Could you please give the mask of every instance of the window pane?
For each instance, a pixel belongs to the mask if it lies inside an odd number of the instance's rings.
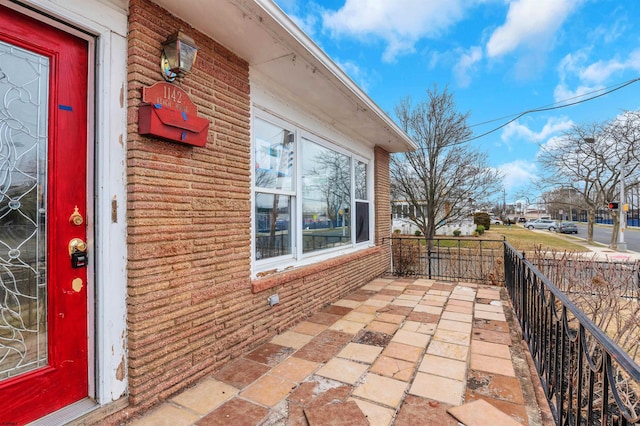
[[[367,167],[366,163],[356,160],[355,163],[355,199],[368,200],[367,191]]]
[[[256,187],[272,189],[278,189],[292,191],[294,186],[293,166],[294,158],[294,133],[281,127],[256,118],[254,122],[255,148],[255,183]]]
[[[369,202],[356,202],[355,233],[356,231],[356,243],[364,242],[369,240]]]
[[[291,254],[292,250],[290,227],[291,221],[291,205],[292,197],[283,195],[256,193],[256,233],[255,237],[256,251],[256,260]]]
[[[302,146],[302,178],[303,252],[306,253],[342,245],[351,244],[350,214],[349,207],[351,203],[351,182],[350,157],[303,139]]]

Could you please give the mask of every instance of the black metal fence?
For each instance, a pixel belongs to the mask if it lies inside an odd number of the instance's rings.
[[[472,282],[481,282],[500,286],[504,281],[503,254],[504,256],[503,240],[448,238],[425,239],[424,237],[394,236],[387,240],[391,246],[392,254],[391,274],[401,276],[415,276],[452,281],[464,280]]]
[[[636,261],[601,261],[574,254],[561,253],[536,256],[528,259],[544,276],[570,298],[572,294],[584,295],[588,293],[595,296],[613,293],[620,297],[637,300],[640,295],[640,263]]]
[[[555,285],[531,262],[506,242],[504,242],[505,282],[517,317],[522,328],[523,338],[528,345],[557,425],[628,425],[640,422],[640,404],[638,397],[640,390],[640,366],[606,334],[597,326]]]

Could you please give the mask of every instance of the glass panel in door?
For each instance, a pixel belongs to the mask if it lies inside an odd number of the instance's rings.
[[[0,41],[0,381],[47,365],[46,233],[44,215],[46,203],[46,161],[49,59],[42,56]]]

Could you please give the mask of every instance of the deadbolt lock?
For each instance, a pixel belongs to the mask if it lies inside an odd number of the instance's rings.
[[[68,245],[69,254],[71,259],[72,268],[77,268],[86,267],[88,262],[87,247],[86,243],[82,239],[78,238],[73,238]]]
[[[69,223],[78,226],[82,225],[84,222],[83,216],[80,214],[77,206],[75,206],[74,211],[69,218]]]

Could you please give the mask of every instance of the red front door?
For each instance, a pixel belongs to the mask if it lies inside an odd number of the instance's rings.
[[[0,5],[0,424],[24,424],[88,396],[87,311],[87,257],[81,252],[86,236],[88,43],[83,40]],[[69,244],[75,239],[73,252],[76,265],[72,265]]]

